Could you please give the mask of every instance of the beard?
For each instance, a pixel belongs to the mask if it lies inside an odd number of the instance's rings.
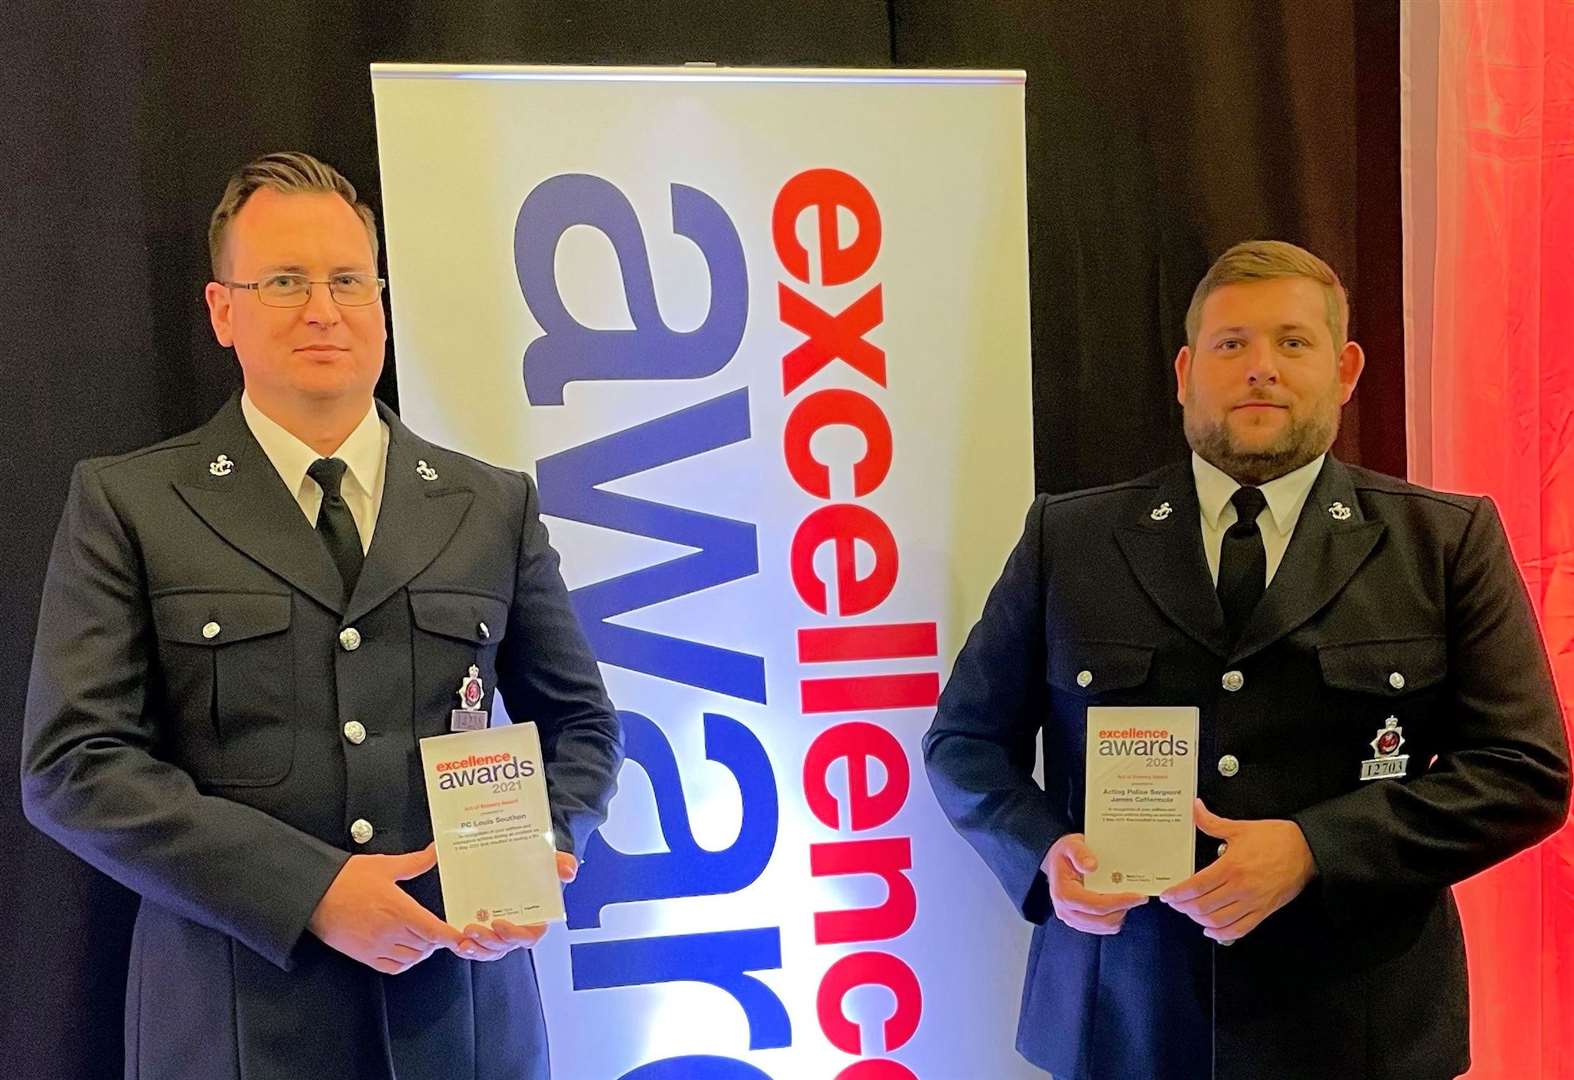
[[[1331,447],[1338,430],[1340,410],[1336,397],[1309,403],[1307,411],[1300,415],[1290,412],[1287,426],[1271,443],[1255,448],[1244,448],[1228,427],[1227,415],[1215,421],[1202,418],[1192,406],[1189,394],[1184,413],[1184,431],[1191,449],[1205,460],[1241,483],[1260,485],[1308,464]]]

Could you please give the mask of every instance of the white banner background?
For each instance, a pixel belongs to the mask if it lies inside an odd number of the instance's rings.
[[[924,777],[919,743],[932,707],[805,714],[800,680],[866,674],[947,673],[1015,538],[1032,493],[1021,73],[373,67],[401,412],[418,433],[476,456],[538,475],[548,511],[592,505],[541,460],[679,412],[638,444],[674,460],[639,472],[620,440],[595,457],[627,473],[601,489],[753,526],[758,571],[611,618],[612,623],[763,658],[765,704],[605,662],[601,669],[617,707],[648,718],[672,750],[693,842],[714,852],[735,844],[744,807],[734,770],[706,758],[705,713],[729,716],[763,745],[779,813],[767,865],[739,890],[610,904],[595,924],[555,928],[536,951],[559,1078],[757,1076],[722,1061],[639,1067],[688,1054],[739,1060],[777,1080],[835,1076],[864,1059],[890,1058],[928,1080],[1037,1076],[1012,1049],[1028,930],[987,870],[943,820]],[[785,269],[772,234],[773,208],[790,179],[821,168],[847,175],[877,206],[881,239],[871,266],[845,284],[800,281]],[[893,819],[859,833],[827,826],[807,809],[804,760],[816,737],[846,721],[873,723],[897,736],[910,768],[910,791]],[[745,930],[780,941],[780,965],[746,972],[784,1008],[791,1034],[747,1018],[737,998],[704,980],[577,990],[591,971],[672,969],[610,943]],[[831,615],[811,611],[790,574],[792,539],[807,516],[834,502],[860,505],[888,524],[900,557],[895,587],[868,613],[839,617],[833,543],[816,550],[812,567],[828,587]],[[582,197],[611,189],[629,203],[644,239],[659,326],[620,280],[632,261],[598,226],[574,224],[546,256],[567,317],[594,332],[543,330],[543,290],[520,284],[515,227],[528,196],[558,215],[600,212]],[[887,890],[876,876],[812,876],[810,845],[910,837],[916,920],[890,940],[817,945],[814,914],[882,906]],[[890,471],[871,493],[855,494],[850,466],[865,454],[864,437],[841,425],[814,435],[812,453],[831,467],[830,500],[810,495],[789,473],[783,442],[789,415],[806,397],[838,386],[875,403],[892,429]],[[783,285],[831,317],[880,287],[880,321],[860,336],[885,354],[884,386],[837,358],[784,395],[784,360],[807,336],[782,318]],[[748,309],[736,349],[706,357],[717,339],[696,334],[721,291],[701,247],[673,227],[678,186],[696,189],[721,209],[742,247]],[[850,953],[888,953],[914,972],[921,1001],[914,1034],[887,1053],[882,1026],[898,1007],[893,991],[873,985],[850,990],[841,1007],[862,1030],[861,1054],[833,1046],[816,1001],[830,965]],[[558,516],[547,518],[571,590],[678,559],[696,547]],[[935,622],[938,657],[800,665],[798,630],[815,626]],[[602,871],[626,865],[615,856],[673,851],[684,820],[658,821],[652,779],[631,759],[603,834]],[[562,404],[549,404],[543,346],[522,366],[526,347],[551,336],[607,345],[563,350]],[[789,226],[816,268],[821,259],[817,210],[805,210]],[[693,938],[684,955],[726,964],[732,937]],[[840,209],[835,237],[843,249],[858,242],[858,216]],[[832,765],[826,782],[840,803],[849,793],[846,765]],[[623,367],[583,379],[593,356],[618,354]],[[669,893],[705,892],[705,875],[664,881]],[[748,437],[715,433],[719,418],[747,415]],[[856,544],[858,576],[879,570],[872,548]],[[643,343],[663,341],[671,349],[641,372]],[[671,377],[684,363],[710,371],[697,378]],[[905,1075],[869,1067],[849,1079]],[[871,765],[870,789],[890,779]]]

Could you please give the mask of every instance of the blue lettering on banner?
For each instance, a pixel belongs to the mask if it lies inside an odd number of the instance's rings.
[[[661,678],[757,703],[766,703],[765,665],[763,657],[609,622],[610,618],[758,573],[756,530],[754,524],[602,490],[599,485],[748,439],[750,433],[746,387],[541,459],[537,467],[542,513],[631,534],[647,536],[698,549],[689,554],[573,590],[570,597],[598,660]]]
[[[676,981],[706,982],[725,991],[738,1001],[748,1021],[750,1050],[786,1047],[791,1044],[790,1020],[779,998],[766,985],[745,972],[781,968],[780,929],[770,928],[676,935],[653,938],[576,944],[571,949],[574,990],[602,989]]]
[[[729,362],[741,342],[747,318],[748,284],[744,251],[735,226],[714,199],[697,189],[679,184],[671,185],[673,232],[694,242],[706,261],[711,284],[711,302],[702,324],[690,332],[670,330],[658,310],[646,243],[636,213],[625,195],[604,178],[583,174],[560,174],[543,181],[524,199],[515,226],[515,267],[524,300],[544,332],[525,349],[523,364],[526,393],[531,405],[562,405],[564,385],[575,380],[694,379],[714,374]],[[578,322],[566,309],[555,276],[555,255],[563,234],[577,224],[595,228],[608,238],[617,256],[623,289],[634,330],[591,329]]]
[[[670,187],[673,232],[695,243],[710,272],[710,304],[699,327],[674,332],[659,312],[644,233],[629,198],[602,177],[566,173],[541,182],[526,198],[515,222],[514,253],[520,291],[543,333],[525,348],[522,366],[527,400],[534,406],[562,406],[565,386],[571,381],[699,379],[719,372],[732,360],[742,340],[748,313],[748,279],[743,248],[734,224],[710,195],[677,183]],[[741,388],[544,457],[536,468],[543,514],[687,547],[681,556],[572,590],[571,602],[599,661],[671,682],[763,705],[766,701],[765,660],[761,656],[613,623],[614,618],[759,573],[756,525],[602,489],[614,481],[750,439],[749,390]],[[598,927],[608,905],[737,892],[755,882],[771,860],[780,823],[773,765],[758,737],[738,720],[716,713],[703,713],[705,758],[729,770],[738,786],[742,811],[736,840],[721,851],[701,848],[694,837],[676,758],[665,732],[645,715],[623,710],[626,758],[649,777],[665,851],[643,854],[620,853],[597,833],[588,840],[577,879],[564,893],[570,931]],[[747,1020],[750,1050],[790,1046],[792,1025],[780,997],[751,973],[782,968],[780,927],[588,942],[569,941],[575,991],[690,981],[714,985],[737,1000]],[[556,252],[565,233],[578,224],[601,231],[613,247],[633,330],[587,328],[569,314],[556,279]],[[771,1080],[765,1071],[732,1057],[697,1054],[646,1062],[624,1074],[621,1080]]]
[[[739,787],[742,813],[737,839],[727,848],[712,852],[697,845],[690,827],[687,806],[673,751],[664,733],[653,721],[635,712],[619,710],[625,733],[626,760],[645,770],[653,789],[658,822],[669,851],[631,856],[615,849],[597,831],[589,840],[578,877],[564,895],[569,929],[600,926],[601,911],[610,904],[736,892],[754,882],[769,863],[776,841],[779,818],[778,798],[771,763],[758,737],[739,721],[716,713],[703,714],[706,758],[730,770]]]
[[[621,1080],[772,1080],[769,1075],[756,1067],[735,1059],[705,1055],[689,1055],[650,1062],[622,1075]]]

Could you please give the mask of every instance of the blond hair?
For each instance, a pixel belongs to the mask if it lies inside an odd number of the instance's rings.
[[[1347,293],[1334,270],[1322,259],[1301,247],[1284,241],[1255,240],[1235,244],[1216,260],[1196,288],[1186,314],[1185,327],[1189,347],[1196,348],[1203,306],[1208,296],[1218,289],[1231,284],[1296,277],[1309,279],[1319,284],[1324,292],[1327,323],[1335,351],[1341,350],[1348,339],[1349,304]]]
[[[379,249],[375,217],[370,207],[358,200],[355,188],[338,170],[307,153],[299,151],[283,151],[266,154],[244,165],[231,176],[210,220],[208,235],[211,265],[215,279],[222,279],[225,273],[223,264],[226,233],[231,223],[249,198],[259,189],[266,188],[286,194],[327,193],[339,195],[354,209],[366,229],[375,266]]]

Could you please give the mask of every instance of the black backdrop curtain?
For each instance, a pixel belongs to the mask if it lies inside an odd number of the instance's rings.
[[[1353,290],[1355,335],[1368,347],[1369,367],[1337,448],[1346,459],[1402,475],[1404,447],[1398,140],[1398,0],[805,0],[776,4],[594,0],[401,2],[170,0],[87,5],[11,0],[0,23],[0,237],[7,272],[0,288],[0,507],[0,844],[0,1072],[45,1080],[119,1076],[123,963],[136,899],[30,829],[22,819],[14,777],[32,634],[47,552],[73,461],[148,443],[198,424],[238,385],[233,360],[213,342],[202,303],[206,218],[232,168],[266,149],[304,148],[341,167],[375,207],[381,203],[368,64],[375,60],[472,62],[987,67],[1026,68],[1036,478],[1053,492],[1133,476],[1183,451],[1170,371],[1191,289],[1212,258],[1239,238],[1274,236],[1301,242],[1331,260]],[[397,406],[397,364],[391,360],[378,393]]]

